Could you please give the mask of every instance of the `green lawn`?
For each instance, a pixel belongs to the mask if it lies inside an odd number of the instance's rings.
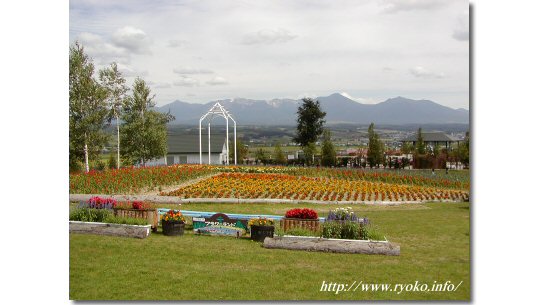
[[[326,253],[268,249],[261,248],[261,244],[245,239],[194,235],[189,231],[183,237],[169,237],[153,232],[146,240],[92,235],[70,234],[70,299],[77,300],[200,300],[316,300],[320,299],[339,300],[379,299],[384,300],[414,299],[421,300],[470,300],[470,223],[469,203],[448,204],[444,203],[393,206],[377,206],[353,205],[354,210],[369,218],[390,241],[401,244],[401,256],[388,256]],[[442,282],[462,283],[456,292],[363,292],[319,292],[322,281],[348,283],[358,282],[371,283],[408,284]],[[282,214],[288,209],[300,205],[278,204],[183,204],[180,208],[188,210],[249,213]],[[301,204],[300,207],[313,207],[323,216],[336,205],[325,205]]]

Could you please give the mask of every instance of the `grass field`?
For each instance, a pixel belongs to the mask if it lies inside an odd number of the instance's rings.
[[[189,231],[183,237],[167,237],[157,231],[144,240],[92,235],[70,234],[70,299],[81,300],[335,300],[470,300],[470,218],[469,203],[429,203],[423,204],[388,206],[353,205],[354,210],[362,217],[368,217],[390,241],[401,245],[401,256],[388,256],[326,253],[265,249],[260,244],[249,240],[224,237],[196,236]],[[456,292],[364,292],[359,290],[352,292],[319,292],[323,281],[328,282],[351,283],[360,281],[364,283],[413,284],[417,281],[430,284],[450,281],[456,285],[463,281]],[[299,206],[284,204],[208,204],[183,204],[180,209],[236,213],[284,214],[287,209]],[[301,204],[300,206],[314,208],[323,216],[336,205]],[[177,207],[169,204],[160,207]]]

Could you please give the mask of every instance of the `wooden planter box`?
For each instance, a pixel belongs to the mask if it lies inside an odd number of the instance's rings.
[[[126,209],[116,209],[115,207],[114,211],[114,215],[118,217],[126,217],[146,219],[151,226],[153,232],[157,232],[159,218],[156,210],[148,210]]]
[[[400,255],[400,245],[386,241],[370,241],[360,240],[338,239],[330,239],[313,237],[283,236],[281,237],[265,238],[263,246],[265,248],[270,248],[296,250],[328,252],[359,254],[395,255]]]
[[[250,230],[251,232],[251,239],[256,241],[263,242],[266,237],[273,237],[274,235],[274,226],[266,226],[252,225]]]
[[[69,233],[76,233],[95,234],[100,235],[119,236],[123,237],[146,238],[150,233],[150,225],[141,226],[137,225],[115,224],[109,223],[91,222],[71,221],[69,223]]]
[[[184,233],[185,222],[175,221],[167,221],[163,220],[161,222],[163,233],[163,235],[170,236],[182,236]]]
[[[305,229],[313,231],[318,231],[320,230],[320,226],[319,219],[314,219],[316,220],[310,219],[288,218],[282,218],[280,221],[280,227],[285,231],[292,229],[297,228]]]

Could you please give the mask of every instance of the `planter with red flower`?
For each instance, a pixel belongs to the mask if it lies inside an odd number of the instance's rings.
[[[313,231],[319,231],[320,227],[318,215],[316,211],[312,209],[305,208],[301,209],[300,208],[296,208],[287,211],[284,218],[281,219],[280,224],[281,229],[286,231],[298,228],[305,229]]]
[[[158,227],[158,214],[154,205],[150,203],[141,201],[135,201],[131,202],[123,202],[117,203],[114,207],[114,215],[118,217],[127,217],[136,218],[147,219],[148,223],[151,224],[153,232],[156,232]]]
[[[169,236],[179,236],[184,234],[185,219],[181,212],[177,210],[170,210],[161,216],[161,225],[163,230],[163,234]]]
[[[263,242],[266,237],[274,237],[274,220],[267,218],[251,218],[248,223],[250,230],[251,239],[257,241]]]

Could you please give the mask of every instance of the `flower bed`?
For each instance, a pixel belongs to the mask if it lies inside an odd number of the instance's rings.
[[[155,207],[153,204],[141,201],[134,201],[132,202],[123,202],[117,203],[115,207],[113,208],[115,216],[120,217],[128,217],[135,218],[146,219],[149,224],[151,224],[153,232],[156,232],[158,227],[159,217]]]
[[[167,196],[178,196],[182,198],[243,198],[247,199],[264,198],[302,200],[339,201],[437,201],[445,200],[462,201],[468,200],[468,192],[461,190],[384,183],[363,181],[355,181],[339,179],[331,179],[320,177],[306,177],[281,174],[258,174],[224,173],[174,191],[160,194]]]
[[[215,172],[211,167],[202,165],[176,165],[172,166],[166,166],[135,168],[123,168],[115,170],[101,171],[90,171],[89,173],[69,174],[69,192],[79,194],[119,194],[136,193],[145,190],[157,189],[162,186],[173,185]]]

